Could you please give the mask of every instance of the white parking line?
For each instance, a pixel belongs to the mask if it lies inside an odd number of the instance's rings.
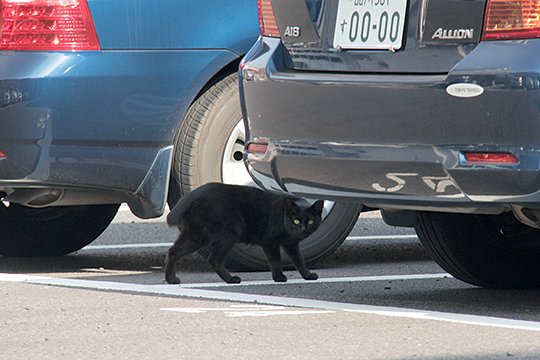
[[[75,279],[52,278],[33,276],[27,276],[20,274],[0,274],[0,281],[12,281],[35,284],[101,290],[157,295],[163,295],[211,300],[218,300],[271,305],[353,312],[425,320],[431,320],[473,325],[533,331],[540,331],[540,322],[508,319],[493,317],[412,309],[404,308],[364,305],[305,299],[281,297],[254,294],[232,293],[221,291],[194,289],[173,285],[146,285]]]
[[[412,235],[386,235],[364,236],[350,236],[346,238],[346,241],[355,241],[376,240],[393,240],[418,239],[417,235],[416,235],[410,234]]]
[[[89,245],[78,251],[87,250],[108,250],[121,249],[152,248],[165,247],[169,247],[173,245],[173,243],[166,242],[168,243],[149,243],[127,244],[104,245]]]
[[[152,248],[169,247],[174,244],[171,242],[164,242],[160,243],[147,243],[125,244],[101,245],[89,245],[80,250],[106,250],[125,249],[148,248]],[[357,241],[380,240],[389,240],[396,239],[394,240],[409,239],[417,239],[417,235],[381,235],[377,236],[351,236],[346,238],[346,241]]]
[[[309,315],[332,314],[336,311],[326,310],[316,310],[304,309],[298,310],[288,307],[269,305],[231,305],[227,308],[196,308],[188,307],[166,308],[161,308],[161,310],[181,313],[194,314],[200,314],[210,312],[222,312],[227,317],[263,317],[289,315]]]
[[[447,273],[438,273],[436,274],[419,274],[397,275],[364,276],[358,277],[346,277],[320,278],[315,281],[308,281],[301,279],[290,279],[284,284],[306,284],[329,283],[356,282],[379,281],[415,280],[432,279],[451,278],[452,276]],[[182,288],[206,288],[221,287],[228,286],[223,282],[214,282],[210,283],[203,283],[181,284]],[[252,286],[275,285],[277,284],[272,280],[262,280],[260,281],[243,281],[238,284],[234,284],[234,286]]]

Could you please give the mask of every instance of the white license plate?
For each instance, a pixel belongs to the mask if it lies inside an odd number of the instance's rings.
[[[339,49],[384,49],[394,51],[401,48],[406,14],[407,0],[339,0],[333,43],[334,48]]]

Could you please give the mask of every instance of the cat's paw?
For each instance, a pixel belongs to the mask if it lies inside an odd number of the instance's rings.
[[[306,280],[317,280],[318,278],[318,274],[311,272],[306,276],[303,278]]]
[[[285,282],[287,281],[287,277],[283,274],[279,275],[273,275],[273,280],[276,282]]]
[[[237,276],[231,276],[226,282],[230,284],[236,284],[241,282],[241,278]]]
[[[178,277],[166,277],[166,282],[169,284],[180,284],[181,281],[180,280]]]

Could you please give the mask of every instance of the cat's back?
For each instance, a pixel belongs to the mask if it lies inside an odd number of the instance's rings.
[[[167,223],[171,226],[178,226],[183,219],[190,217],[196,218],[219,217],[229,216],[236,213],[241,214],[252,211],[253,209],[260,208],[264,203],[268,203],[270,195],[263,191],[255,187],[217,183],[207,183],[194,190],[181,198],[177,204],[171,210],[167,217]]]

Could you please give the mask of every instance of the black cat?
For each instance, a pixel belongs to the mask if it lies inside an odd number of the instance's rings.
[[[299,250],[299,242],[315,231],[320,226],[323,201],[318,201],[311,205],[305,200],[286,194],[264,191],[253,187],[215,183],[210,183],[200,187],[183,197],[167,216],[167,223],[178,228],[180,232],[178,239],[168,251],[165,261],[165,276],[168,284],[179,284],[180,280],[176,275],[176,264],[179,259],[206,246],[210,246],[211,251],[208,260],[219,276],[227,283],[240,283],[240,277],[231,275],[224,266],[225,259],[235,243],[243,242],[249,244],[262,246],[270,266],[273,280],[277,282],[285,282],[288,278],[283,274],[280,253],[280,246],[285,251],[304,279],[309,280],[316,280],[318,275],[309,271]]]

